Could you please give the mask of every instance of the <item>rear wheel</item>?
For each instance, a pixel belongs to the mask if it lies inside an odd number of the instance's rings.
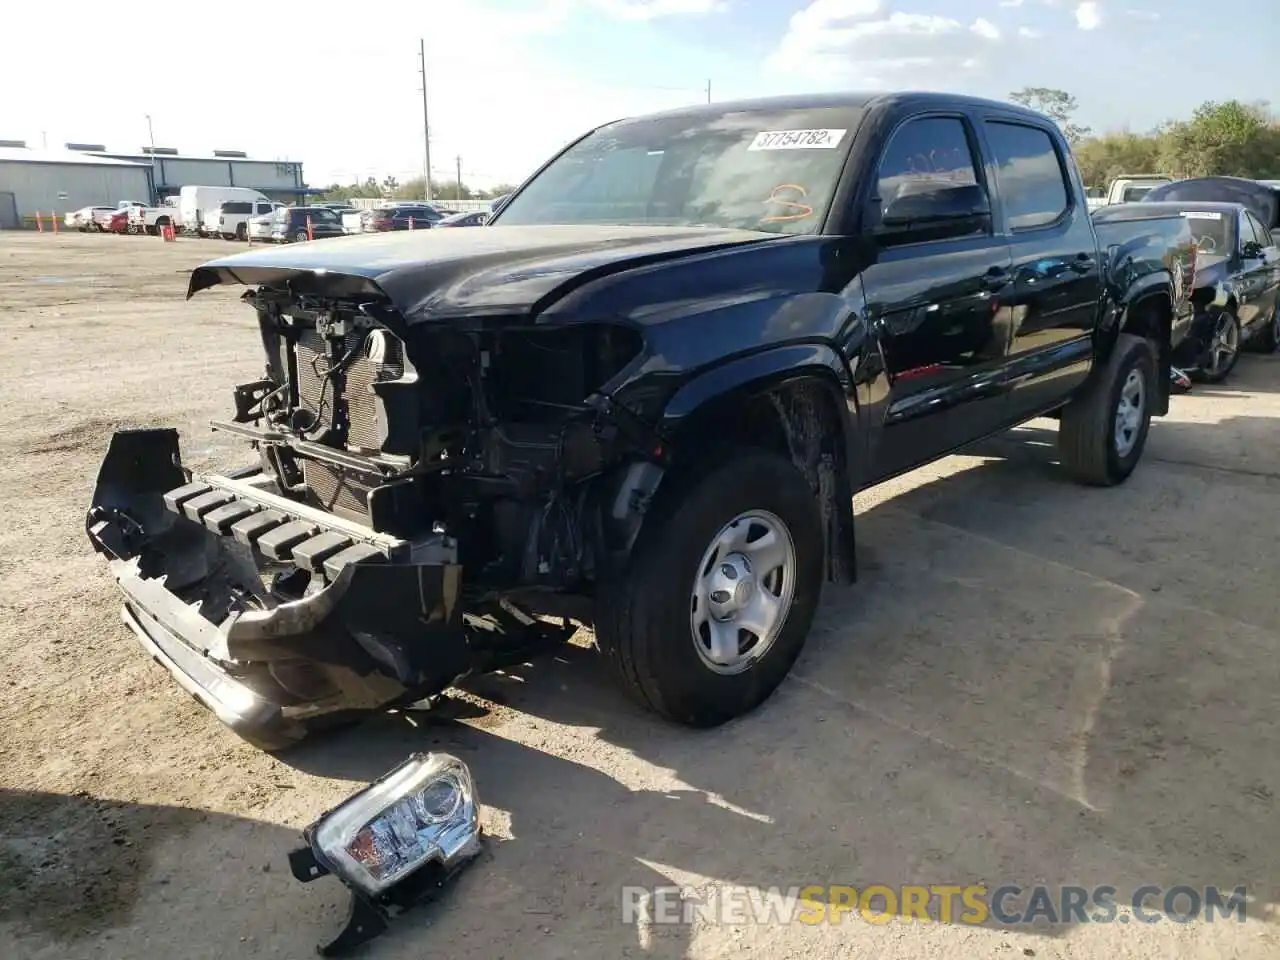
[[[246,240],[248,235],[247,232],[247,224],[241,224],[237,226],[235,234],[235,239],[242,241]]]
[[[306,231],[302,230],[298,230],[294,235],[294,242],[308,242],[308,237]]]
[[[1151,345],[1146,339],[1128,334],[1120,334],[1105,367],[1084,392],[1063,408],[1058,437],[1058,446],[1062,467],[1077,481],[1091,485],[1106,486],[1121,483],[1132,473],[1141,457],[1149,429],[1152,401],[1156,384],[1156,366]]]
[[[748,449],[721,455],[714,466],[659,495],[623,576],[602,592],[597,628],[598,643],[630,694],[644,705],[674,721],[697,727],[715,726],[746,713],[767,699],[783,680],[802,649],[821,593],[824,536],[818,502],[805,478],[787,459],[773,453]]]

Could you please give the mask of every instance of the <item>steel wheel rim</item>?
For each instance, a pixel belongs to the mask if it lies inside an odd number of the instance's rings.
[[[1211,375],[1215,375],[1226,369],[1238,350],[1238,344],[1239,332],[1230,314],[1223,312],[1220,317],[1216,326],[1211,346],[1209,371]]]
[[[701,660],[711,671],[723,675],[736,675],[749,669],[771,649],[787,618],[794,596],[797,562],[794,541],[784,521],[768,511],[754,510],[740,514],[721,528],[705,551],[696,570],[690,602],[691,640]]]
[[[1121,389],[1116,411],[1114,433],[1115,447],[1119,456],[1124,457],[1131,453],[1137,442],[1141,428],[1145,404],[1145,384],[1140,370],[1135,368],[1130,370]]]

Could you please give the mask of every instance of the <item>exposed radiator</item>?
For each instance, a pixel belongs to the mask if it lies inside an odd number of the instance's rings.
[[[341,472],[325,464],[303,460],[302,464],[303,480],[317,499],[319,506],[341,516],[362,522],[368,522],[367,501],[370,487],[362,483],[356,478]]]
[[[304,406],[328,419],[337,405],[348,419],[348,446],[355,450],[378,451],[384,441],[378,425],[378,400],[371,388],[376,381],[398,379],[403,375],[404,365],[401,343],[398,338],[381,331],[351,331],[343,341],[342,356],[356,346],[359,352],[345,370],[346,386],[342,396],[336,398],[333,381],[326,388],[323,375],[328,367],[325,340],[317,331],[307,330],[301,333],[296,348],[299,396]]]

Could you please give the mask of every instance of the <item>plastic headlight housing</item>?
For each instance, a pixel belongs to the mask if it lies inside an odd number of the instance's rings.
[[[376,897],[423,867],[433,863],[448,871],[479,851],[479,806],[470,770],[461,760],[446,754],[415,754],[395,769],[321,818],[306,834],[315,856],[330,870],[367,895]]]

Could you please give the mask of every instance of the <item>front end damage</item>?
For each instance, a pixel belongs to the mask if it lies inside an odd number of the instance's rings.
[[[621,326],[587,325],[565,328],[407,325],[386,300],[344,291],[326,296],[265,284],[245,295],[257,312],[266,358],[264,377],[234,389],[234,417],[213,427],[244,439],[258,462],[229,474],[193,474],[183,466],[175,429],[119,431],[111,440],[86,521],[92,547],[105,556],[124,597],[123,617],[148,653],[236,733],[267,750],[285,747],[326,721],[434,696],[466,674],[523,659],[542,645],[568,638],[576,620],[589,619],[593,584],[623,562],[662,473],[662,444],[639,419],[613,400],[608,386],[639,353],[638,336]]]

